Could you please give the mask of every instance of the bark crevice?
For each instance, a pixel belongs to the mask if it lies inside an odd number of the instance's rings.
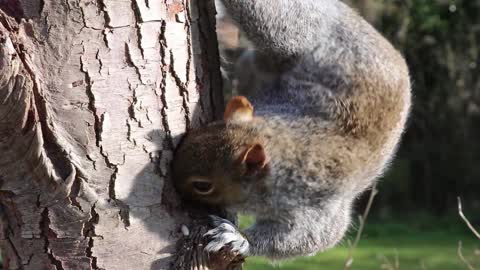
[[[95,104],[95,96],[92,90],[93,84],[93,82],[90,76],[89,72],[85,66],[83,58],[81,55],[80,60],[80,69],[84,74],[84,75],[86,94],[88,98],[88,107],[91,112],[92,112],[94,119],[94,129],[95,133],[96,145],[98,147],[100,147],[101,139],[102,128],[100,120],[100,118],[98,115],[97,108]]]
[[[175,67],[174,62],[174,55],[172,51],[170,49],[170,66],[169,71],[179,89],[180,95],[182,96],[183,102],[183,108],[185,115],[185,120],[187,129],[191,128],[190,127],[190,123],[191,115],[190,110],[188,104],[188,92],[187,83],[182,82],[174,67]],[[188,61],[187,59],[187,67],[185,68],[188,68]],[[188,51],[190,51],[190,48],[188,48]]]
[[[172,139],[167,112],[168,106],[168,102],[166,98],[166,86],[167,74],[168,66],[166,62],[167,53],[166,51],[167,41],[165,35],[166,22],[164,20],[161,25],[161,29],[159,38],[160,42],[161,69],[162,78],[161,83],[159,87],[161,92],[160,98],[162,105],[161,112],[162,118],[163,130],[165,133],[166,143],[169,149],[173,149],[174,144]]]
[[[129,43],[125,43],[125,60],[128,66],[133,67],[138,77],[138,80],[143,84],[145,84],[142,79],[142,78],[139,67],[135,64],[132,58],[131,52],[130,50]],[[140,38],[139,36],[138,38]]]
[[[98,214],[95,210],[96,203],[94,203],[91,208],[90,211],[90,219],[84,224],[83,233],[84,237],[89,239],[88,242],[87,247],[85,251],[86,256],[90,259],[90,265],[92,269],[97,270],[99,269],[97,263],[97,257],[93,255],[94,237],[98,237],[97,236],[95,232],[95,224],[97,224],[99,219],[99,215]]]
[[[11,238],[7,235],[7,239],[8,241],[9,247],[13,252],[16,259],[19,264],[23,264],[22,261],[22,259]],[[14,258],[6,258],[11,260]],[[11,229],[9,230],[10,232],[11,230]],[[8,229],[7,232],[8,233]]]
[[[50,228],[50,224],[49,211],[47,207],[45,207],[41,215],[40,226],[41,232],[41,236],[44,240],[44,251],[47,255],[49,259],[51,264],[58,270],[64,270],[64,268],[62,262],[57,258],[55,256],[52,251],[50,247],[50,242],[49,238],[51,237],[53,238],[57,238],[57,234]]]
[[[143,23],[141,16],[141,14],[137,1],[140,1],[138,0],[132,0],[132,5],[131,5],[135,20],[135,27],[137,34],[137,45],[140,50],[142,58],[143,59],[145,59],[144,49],[142,46],[142,41],[141,43],[142,37],[141,27],[140,23]]]
[[[76,207],[82,212],[83,212],[82,206],[81,205],[78,201],[77,198],[79,195],[80,189],[81,191],[82,180],[79,175],[76,175],[71,186],[68,198],[69,198],[71,204]]]
[[[115,188],[116,180],[118,173],[118,166],[114,166],[114,171],[109,182],[108,193],[109,191],[109,197],[111,201],[115,206],[119,208],[119,214],[120,218],[124,225],[124,226],[127,230],[130,225],[130,209],[129,205],[123,202],[123,201],[116,198]]]
[[[103,11],[103,16],[105,29],[110,28],[111,19],[108,13],[104,0],[96,0],[97,6],[102,13]]]

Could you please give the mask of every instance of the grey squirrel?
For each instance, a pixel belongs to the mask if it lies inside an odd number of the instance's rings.
[[[211,240],[205,248],[209,251],[217,251],[226,246],[243,255],[266,256],[273,259],[279,259],[313,254],[333,246],[341,240],[350,223],[351,208],[354,199],[381,175],[394,154],[405,126],[411,102],[410,81],[407,66],[402,56],[369,24],[342,2],[334,0],[223,0],[224,5],[255,45],[258,67],[277,75],[261,90],[246,97],[234,97],[227,106],[224,120],[188,133],[178,148],[173,161],[173,178],[180,193],[187,199],[225,207],[231,210],[255,215],[256,223],[242,233],[230,222],[218,217],[214,218],[216,227],[207,233]]]

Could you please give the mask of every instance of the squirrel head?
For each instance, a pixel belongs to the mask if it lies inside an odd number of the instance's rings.
[[[265,141],[256,129],[249,123],[253,121],[253,106],[243,97],[235,97],[228,104],[226,108],[223,122],[217,122],[207,126],[190,132],[186,135],[176,151],[173,163],[173,178],[177,189],[184,198],[213,205],[233,205],[241,203],[247,200],[251,192],[257,193],[263,190],[263,178],[267,175],[269,170],[267,154],[264,147]]]

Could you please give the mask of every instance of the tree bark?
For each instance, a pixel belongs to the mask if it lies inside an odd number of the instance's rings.
[[[215,30],[213,1],[163,0],[7,0],[0,3],[0,245],[5,269],[171,269],[176,253],[177,241],[182,238],[180,224],[189,224],[191,220],[173,189],[169,176],[169,164],[180,137],[187,129],[207,123],[221,115],[223,106]]]

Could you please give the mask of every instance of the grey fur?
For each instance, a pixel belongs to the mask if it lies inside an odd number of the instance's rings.
[[[256,181],[239,180],[226,169],[218,175],[231,175],[232,183],[240,183],[238,201],[228,203],[217,200],[231,209],[256,215],[256,224],[244,232],[249,244],[248,255],[261,255],[276,259],[313,254],[335,245],[343,236],[350,223],[350,208],[356,196],[370,186],[384,170],[394,154],[405,126],[410,106],[410,85],[408,69],[402,56],[372,27],[343,3],[333,0],[223,0],[226,7],[255,44],[262,59],[272,61],[255,67],[267,70],[279,74],[263,90],[249,96],[256,110],[257,120],[247,123],[216,124],[187,137],[175,162],[185,162],[187,149],[200,152],[206,140],[209,148],[222,152],[234,153],[235,146],[261,141],[269,158],[269,173]],[[205,174],[200,167],[176,174],[181,178],[188,174]],[[212,240],[212,246],[228,242],[219,233]],[[223,165],[213,165],[212,171]],[[212,164],[222,164],[209,159]],[[194,137],[203,137],[198,142]]]

